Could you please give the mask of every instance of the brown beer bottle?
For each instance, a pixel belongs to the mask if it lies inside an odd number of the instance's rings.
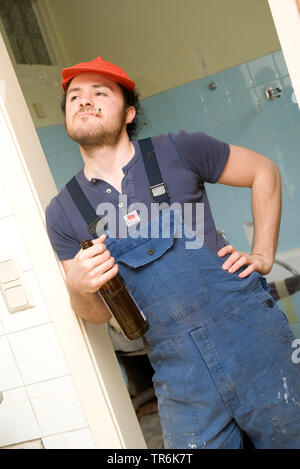
[[[109,309],[112,315],[118,323],[124,335],[129,339],[134,339],[143,335],[149,329],[149,323],[141,311],[140,311],[130,293],[121,275],[118,272],[115,277],[105,283],[99,290],[102,297]],[[88,239],[81,242],[82,249],[86,249],[94,245],[91,240]]]

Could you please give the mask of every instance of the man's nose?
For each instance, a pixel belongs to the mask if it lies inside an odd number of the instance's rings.
[[[83,107],[92,106],[93,104],[93,99],[88,95],[83,95],[85,96],[81,96],[80,101],[80,106]]]

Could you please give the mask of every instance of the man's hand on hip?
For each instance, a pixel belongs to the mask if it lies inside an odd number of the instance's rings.
[[[221,257],[222,257],[228,254],[231,254],[222,266],[223,269],[231,273],[235,272],[245,264],[249,264],[247,268],[239,274],[239,278],[243,278],[251,274],[255,270],[259,272],[264,275],[269,273],[271,271],[274,261],[261,254],[255,253],[251,254],[236,250],[232,245],[226,245],[216,253]]]

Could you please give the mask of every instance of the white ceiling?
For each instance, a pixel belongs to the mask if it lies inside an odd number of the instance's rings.
[[[219,71],[280,49],[279,43],[267,0],[106,0],[41,0],[46,2],[66,65],[69,66],[81,61],[88,61],[100,55],[124,68],[137,85],[142,98],[183,84],[204,76],[206,72],[203,66],[206,64],[208,73]]]

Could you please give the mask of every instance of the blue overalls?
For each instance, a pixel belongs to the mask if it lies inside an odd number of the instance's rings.
[[[158,401],[158,407],[165,448],[187,449],[200,448],[242,448],[242,430],[246,431],[256,448],[300,448],[300,365],[292,361],[292,343],[295,338],[283,313],[271,297],[265,278],[256,271],[242,280],[238,275],[246,266],[233,273],[223,270],[222,265],[229,255],[221,258],[204,244],[196,249],[186,249],[186,242],[190,242],[192,234],[182,219],[180,213],[165,209],[146,226],[142,227],[131,236],[119,239],[107,238],[106,245],[119,265],[119,270],[137,303],[149,321],[150,326],[145,336],[150,346],[149,359],[154,369],[153,382]]]

